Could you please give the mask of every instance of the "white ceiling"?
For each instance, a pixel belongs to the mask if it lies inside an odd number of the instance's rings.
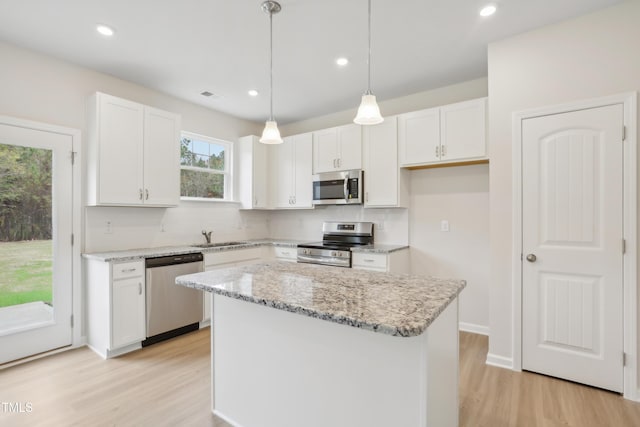
[[[0,40],[49,54],[235,116],[257,121],[267,119],[269,106],[268,15],[260,10],[260,0],[0,0]],[[486,47],[489,42],[615,4],[622,0],[498,0],[498,12],[490,18],[480,18],[478,11],[488,0],[372,0],[372,89],[380,101],[487,75]],[[281,124],[353,108],[354,112],[366,87],[367,0],[281,0],[282,12],[274,16],[274,117]],[[110,40],[95,32],[97,22],[113,26],[118,33]],[[334,62],[339,55],[348,57],[351,64],[341,69]],[[206,90],[221,96],[215,99],[200,96]],[[252,87],[261,94],[253,99],[246,94]]]

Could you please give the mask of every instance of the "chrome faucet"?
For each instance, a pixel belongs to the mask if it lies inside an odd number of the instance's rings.
[[[207,245],[208,244],[212,243],[211,242],[212,231],[208,231],[202,230],[202,235],[205,237]]]

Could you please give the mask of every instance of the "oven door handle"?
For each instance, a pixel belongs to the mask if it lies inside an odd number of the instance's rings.
[[[318,257],[314,257],[299,255],[297,255],[297,260],[301,261],[310,262],[317,262],[321,259]]]
[[[297,262],[310,263],[324,265],[336,266],[345,267],[351,267],[350,258],[323,257],[313,257],[298,255],[297,258]]]
[[[345,203],[348,203],[348,198],[349,194],[348,189],[349,180],[349,176],[347,175],[344,180],[344,184],[343,188],[344,194]]]

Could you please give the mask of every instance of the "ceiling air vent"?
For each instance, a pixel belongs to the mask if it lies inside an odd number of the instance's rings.
[[[209,97],[213,99],[216,99],[221,97],[222,96],[208,91],[204,91],[200,93],[202,96]]]

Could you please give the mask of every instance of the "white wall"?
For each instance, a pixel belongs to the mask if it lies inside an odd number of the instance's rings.
[[[86,101],[90,94],[100,91],[177,113],[182,114],[182,126],[184,130],[232,141],[237,140],[240,136],[260,132],[261,125],[204,108],[111,76],[103,74],[8,44],[0,42],[0,57],[2,61],[0,72],[0,114],[80,129],[86,136]],[[264,237],[268,235],[266,215],[258,213],[239,213],[238,205],[184,202],[177,208],[116,208],[95,207],[86,209],[85,246],[83,251],[96,251],[176,244],[201,241],[201,229],[213,230],[217,239],[230,239]],[[106,234],[106,221],[112,221],[112,234]]]
[[[312,211],[279,212],[269,215],[271,235],[275,237],[293,238],[299,235],[305,239],[318,240],[321,236],[321,224],[323,220],[352,220],[376,222],[376,242],[410,244],[412,256],[412,269],[414,273],[465,279],[469,283],[461,296],[460,321],[463,326],[482,333],[488,333],[489,305],[489,230],[489,168],[485,165],[410,171],[411,196],[409,209],[365,209],[356,206],[334,207]],[[486,96],[488,91],[486,78],[482,78],[408,96],[379,102],[383,115],[393,115]],[[280,127],[283,135],[296,134],[351,123],[356,111],[358,100],[354,100],[354,109],[287,125]],[[438,232],[441,219],[449,219],[452,230],[448,233]],[[379,227],[383,222],[384,231]]]
[[[490,293],[491,305],[489,350],[491,355],[508,360],[512,357],[512,278],[511,262],[512,238],[512,216],[511,202],[512,163],[511,114],[515,111],[638,90],[640,86],[640,57],[639,53],[640,27],[640,2],[631,1],[588,15],[491,44],[488,51],[489,69],[489,104],[491,159],[490,169],[491,237],[491,260]]]
[[[411,207],[409,211],[411,258],[412,272],[418,274],[427,274],[439,277],[466,279],[467,285],[460,298],[460,320],[462,328],[474,332],[488,334],[489,312],[489,165],[475,165],[411,171]],[[441,220],[448,220],[450,232],[441,231]]]

